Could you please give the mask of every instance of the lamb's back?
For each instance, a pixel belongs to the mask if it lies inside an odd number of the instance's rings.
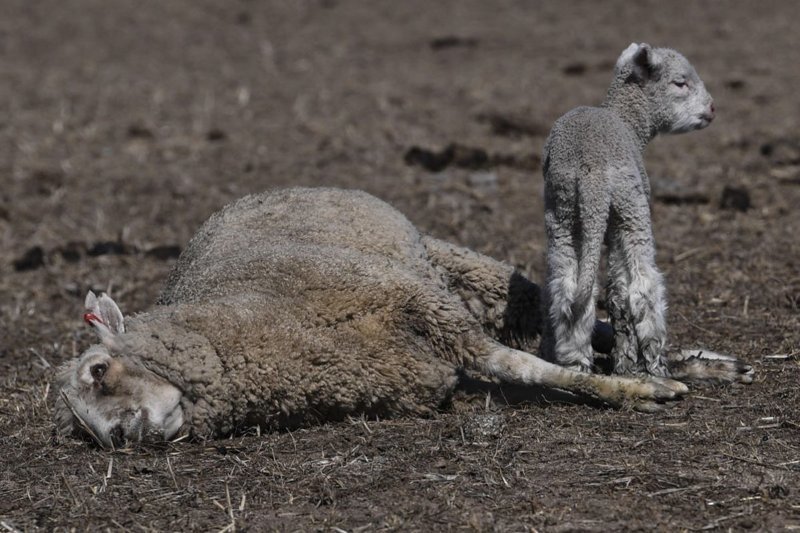
[[[634,164],[639,156],[634,132],[615,111],[607,108],[582,106],[571,110],[556,121],[546,142],[544,152],[545,157],[544,168],[545,177],[549,179],[563,179],[572,175],[583,175],[596,170],[605,170],[612,166]]]

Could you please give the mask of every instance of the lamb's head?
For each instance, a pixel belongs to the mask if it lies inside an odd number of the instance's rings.
[[[682,133],[707,127],[715,117],[715,111],[712,98],[691,63],[678,52],[667,48],[654,48],[647,44],[633,43],[623,51],[617,61],[615,69],[615,79],[609,94],[618,89],[625,93],[625,88],[636,88],[642,92],[646,98],[652,127],[659,133]]]
[[[121,446],[128,442],[160,441],[172,438],[182,426],[184,417],[180,401],[182,392],[166,380],[145,368],[134,358],[125,353],[123,316],[115,302],[104,293],[98,298],[90,291],[87,296],[85,320],[94,327],[102,343],[90,347],[79,357],[63,365],[57,377],[55,419],[60,433],[90,436],[104,447]]]

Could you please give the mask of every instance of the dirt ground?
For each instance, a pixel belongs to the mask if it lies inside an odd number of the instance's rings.
[[[362,2],[329,0],[280,2],[230,1],[5,0],[0,7],[0,530],[403,530],[604,531],[613,530],[800,529],[800,210],[800,76],[797,2],[449,1]],[[236,436],[229,440],[112,452],[54,436],[48,399],[53,368],[87,347],[93,338],[80,319],[86,290],[110,290],[125,312],[141,311],[153,302],[177,254],[209,213],[245,193],[291,185],[325,185],[365,189],[395,205],[423,230],[510,262],[540,281],[544,266],[540,152],[549,126],[565,110],[602,100],[616,56],[633,40],[674,47],[690,57],[715,99],[718,118],[708,130],[654,141],[645,156],[656,194],[653,207],[659,262],[669,284],[671,341],[677,346],[701,346],[739,355],[753,364],[758,375],[752,386],[701,387],[670,411],[654,415],[577,405],[501,405],[482,395],[461,394],[452,407],[431,420],[354,421],[282,434]]]

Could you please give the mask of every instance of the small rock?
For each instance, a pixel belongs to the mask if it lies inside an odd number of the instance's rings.
[[[471,174],[468,178],[469,185],[476,189],[493,191],[497,189],[498,185],[498,175],[494,172],[477,172]]]
[[[499,413],[481,413],[471,415],[467,418],[463,427],[467,437],[476,441],[483,441],[500,436],[506,424],[505,416]]]

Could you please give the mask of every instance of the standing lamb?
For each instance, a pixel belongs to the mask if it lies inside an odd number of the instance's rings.
[[[650,186],[643,162],[643,149],[657,133],[681,133],[707,127],[714,118],[713,101],[692,65],[675,50],[634,43],[624,50],[616,62],[614,77],[602,107],[579,107],[567,113],[556,122],[546,142],[544,151],[545,215],[548,242],[547,259],[546,307],[549,317],[544,328],[541,351],[546,359],[582,371],[591,371],[593,363],[591,337],[595,322],[595,301],[598,291],[598,272],[603,241],[608,243],[608,274],[606,303],[614,333],[612,356],[615,373],[670,376],[664,353],[666,341],[666,307],[664,281],[655,263],[655,249],[650,214]]]
[[[57,379],[56,420],[60,432],[90,434],[104,447],[131,441],[170,439],[180,432],[202,438],[221,436],[246,427],[282,428],[340,419],[349,415],[386,416],[430,414],[446,400],[456,384],[460,369],[472,369],[508,382],[565,389],[615,405],[627,404],[650,410],[687,392],[686,385],[669,379],[590,375],[559,367],[522,350],[533,350],[541,328],[538,288],[507,264],[420,234],[404,216],[380,200],[359,191],[299,188],[243,197],[212,216],[190,242],[172,272],[157,304],[152,310],[126,319],[109,296],[87,295],[85,320],[93,325],[102,342],[62,366]],[[743,379],[746,368],[734,358],[709,362],[677,354],[675,372],[689,378]],[[598,345],[609,345],[609,332],[598,328]]]

